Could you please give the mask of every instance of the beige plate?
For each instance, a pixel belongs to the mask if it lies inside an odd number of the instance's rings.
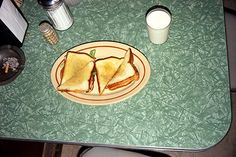
[[[68,92],[64,92],[56,91],[69,100],[80,103],[90,105],[105,105],[119,102],[132,96],[140,91],[145,85],[148,81],[150,76],[150,72],[151,72],[149,63],[145,56],[138,50],[128,45],[116,42],[106,41],[99,41],[97,42],[93,42],[80,45],[73,48],[67,51],[76,51],[88,53],[95,48],[96,52],[95,56],[98,60],[98,58],[102,58],[110,56],[123,57],[125,54],[128,48],[132,48],[131,49],[134,55],[134,64],[137,68],[139,72],[139,79],[129,85],[113,91],[106,89],[102,95],[98,95],[97,84],[96,77],[94,84],[94,90],[90,93],[80,93]],[[60,73],[63,67],[64,63],[64,59],[67,52],[66,51],[57,59],[52,68],[51,75],[51,80],[53,85],[56,90],[61,80]]]

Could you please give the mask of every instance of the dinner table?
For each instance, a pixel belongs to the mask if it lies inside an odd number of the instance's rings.
[[[54,45],[49,44],[43,37],[39,29],[39,23],[45,20],[50,21],[45,10],[34,0],[26,0],[20,9],[24,15],[29,24],[22,48],[26,59],[23,71],[12,83],[0,86],[0,139],[63,143],[96,146],[105,146],[123,148],[146,149],[187,150],[202,150],[212,147],[221,141],[227,133],[231,124],[231,101],[229,83],[229,76],[225,30],[224,12],[222,0],[213,0],[209,1],[201,0],[112,0],[107,1],[99,0],[81,0],[78,5],[69,7],[73,20],[73,24],[69,29],[62,31],[55,30],[59,37],[58,43]],[[101,105],[87,104],[76,102],[66,98],[57,91],[51,80],[52,67],[57,59],[68,50],[76,46],[96,42],[107,42],[128,45],[142,54],[148,62],[150,69],[149,78],[143,87],[136,93],[120,101]],[[149,40],[145,18],[147,10],[156,5],[166,6],[171,12],[172,17],[168,40],[162,44],[154,44]]]

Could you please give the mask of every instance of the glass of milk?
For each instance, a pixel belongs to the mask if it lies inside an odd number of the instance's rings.
[[[167,41],[169,32],[169,28],[171,23],[171,13],[166,7],[157,5],[159,6],[156,6],[152,7],[147,11],[146,16],[146,21],[149,38],[152,43],[157,44],[161,44]]]

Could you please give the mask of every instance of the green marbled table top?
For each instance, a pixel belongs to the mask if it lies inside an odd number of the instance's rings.
[[[27,0],[21,9],[29,23],[27,34],[22,48],[26,56],[26,65],[21,75],[13,82],[0,88],[0,137],[5,138],[10,138],[35,140],[93,144],[108,144],[117,146],[183,149],[200,149],[209,147],[219,142],[225,135],[230,127],[231,119],[231,113],[227,56],[224,21],[223,5],[221,0],[206,1],[202,0],[162,0],[158,1],[150,0],[111,0],[107,1],[97,0],[81,0],[80,4],[71,8],[74,19],[74,24],[69,30],[58,32],[60,39],[58,44],[54,46],[49,45],[43,38],[38,29],[39,23],[47,18],[46,12],[37,4],[36,0]],[[111,40],[129,44],[140,50],[149,60],[151,67],[151,76],[147,85],[136,95],[117,104],[104,106],[91,106],[78,104],[66,99],[56,92],[51,83],[50,78],[51,67],[56,59],[66,50],[76,45],[97,40]],[[145,23],[145,14],[147,9],[158,3],[171,9],[173,18],[168,42],[161,45],[154,45],[149,41]]]

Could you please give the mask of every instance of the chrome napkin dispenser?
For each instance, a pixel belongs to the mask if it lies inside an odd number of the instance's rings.
[[[22,13],[17,7],[11,0],[0,0],[0,46],[3,45],[13,45],[19,47],[21,47],[23,44],[24,38],[28,27],[28,23]]]

